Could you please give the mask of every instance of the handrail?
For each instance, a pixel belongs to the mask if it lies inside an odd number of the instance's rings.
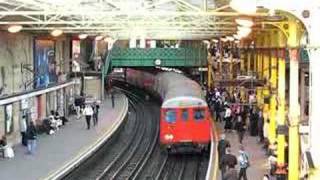
[[[104,66],[102,72],[103,76],[106,76],[107,75],[109,70],[109,66],[111,62],[111,54],[115,46],[115,44],[117,40],[114,42],[114,44],[110,50],[111,51],[107,51],[107,54],[106,59],[104,63]]]

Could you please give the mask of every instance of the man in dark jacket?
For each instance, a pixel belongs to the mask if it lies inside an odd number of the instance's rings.
[[[222,178],[224,180],[238,180],[238,171],[234,168],[236,167],[230,167],[226,172]]]
[[[221,176],[224,177],[227,169],[232,168],[234,168],[237,163],[237,159],[235,155],[231,154],[231,149],[229,148],[226,149],[226,154],[222,156],[219,166],[221,171]]]
[[[37,135],[35,126],[33,121],[30,121],[29,126],[27,128],[27,133],[28,145],[27,143],[28,153],[30,154],[34,154],[35,152],[36,145],[36,141]]]
[[[218,143],[218,149],[219,163],[220,163],[222,156],[225,155],[226,151],[226,148],[230,147],[230,144],[228,140],[225,140],[225,134],[221,134],[221,139]]]
[[[238,116],[237,117],[237,122],[236,120],[235,128],[238,134],[239,143],[242,144],[243,139],[246,128],[245,130],[245,124],[240,115]]]

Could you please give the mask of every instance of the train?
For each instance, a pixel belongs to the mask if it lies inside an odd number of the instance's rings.
[[[171,153],[186,152],[200,152],[207,151],[209,148],[211,140],[212,123],[209,109],[204,97],[203,91],[198,83],[181,74],[173,72],[159,72],[155,74],[133,69],[126,69],[126,81],[131,84],[157,94],[161,98],[162,102],[160,113],[160,147],[167,152]]]

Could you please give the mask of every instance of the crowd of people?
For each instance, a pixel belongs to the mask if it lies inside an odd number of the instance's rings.
[[[264,120],[262,110],[257,107],[255,98],[253,92],[249,92],[248,100],[241,99],[239,90],[235,90],[232,97],[226,89],[221,89],[215,88],[207,93],[207,100],[215,120],[218,122],[225,122],[224,128],[226,133],[237,131],[239,138],[240,145],[242,143],[245,131],[248,130],[251,136],[255,136],[259,137],[259,142],[264,142],[268,132],[263,130],[267,128],[268,123],[264,123]]]
[[[261,143],[264,148],[269,149],[268,136],[269,120],[264,120],[262,109],[259,109],[256,104],[256,100],[254,91],[248,92],[246,100],[241,98],[239,89],[235,89],[231,95],[226,89],[220,88],[215,88],[207,92],[207,101],[213,115],[214,119],[218,122],[224,123],[224,134],[221,135],[221,139],[218,144],[219,161],[219,165],[221,172],[221,176],[223,180],[243,179],[247,180],[246,169],[250,166],[249,159],[249,154],[245,150],[243,143],[246,132],[251,136],[256,137],[258,142]],[[225,134],[237,132],[240,149],[238,158],[231,153],[231,146],[228,140],[225,139]],[[239,166],[238,170],[234,168],[238,164]],[[266,173],[265,178],[270,177]],[[274,164],[274,157],[273,159],[272,158]]]

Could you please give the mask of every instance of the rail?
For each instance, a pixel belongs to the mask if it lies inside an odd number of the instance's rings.
[[[22,100],[28,98],[36,96],[43,94],[60,89],[61,89],[68,86],[76,84],[76,82],[74,81],[68,81],[70,82],[59,83],[61,84],[51,86],[38,89],[36,89],[19,93],[16,93],[11,95],[5,96],[0,98],[0,105],[10,104],[11,103]]]

